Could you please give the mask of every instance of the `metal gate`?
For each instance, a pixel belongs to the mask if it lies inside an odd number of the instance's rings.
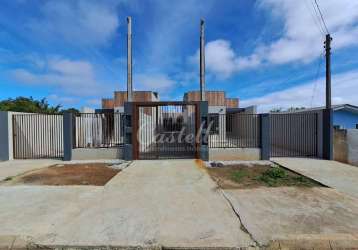
[[[318,157],[318,132],[317,134],[318,127],[318,114],[314,113],[306,113],[302,114],[270,114],[271,144],[271,157]]]
[[[14,159],[29,159],[52,158],[59,158],[63,157],[63,115],[35,114],[15,114],[12,116],[13,138],[13,153]]]
[[[133,140],[133,151],[134,159],[162,159],[185,158],[198,158],[198,143],[196,139],[196,133],[200,124],[199,117],[199,107],[197,103],[172,102],[152,102],[148,103],[133,103],[134,107]]]

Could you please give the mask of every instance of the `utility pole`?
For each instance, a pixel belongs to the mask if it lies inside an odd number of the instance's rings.
[[[331,99],[331,43],[332,39],[330,35],[331,34],[327,34],[324,44],[326,60],[326,107],[323,114],[323,158],[329,160],[333,160],[333,115]]]
[[[205,23],[203,19],[201,19],[200,26],[200,99],[201,101],[205,101]]]
[[[331,43],[332,39],[329,33],[326,36],[325,44],[326,64],[326,109],[331,109]]]
[[[133,97],[132,78],[132,29],[131,25],[132,23],[130,15],[129,17],[127,17],[127,61],[127,101],[129,102],[133,101]]]

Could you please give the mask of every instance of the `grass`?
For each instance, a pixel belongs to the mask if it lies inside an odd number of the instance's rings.
[[[310,187],[319,186],[321,185],[312,180],[304,176],[300,175],[278,166],[271,167],[271,166],[254,165],[254,166],[235,165],[235,166],[220,167],[216,168],[212,168],[208,169],[208,172],[213,179],[218,183],[220,187],[224,189],[247,188],[252,188],[265,186],[266,187],[295,186],[304,187]]]
[[[240,182],[246,175],[247,177],[247,173],[246,172],[241,170],[238,170],[232,173],[232,180],[236,182]]]
[[[303,176],[291,173],[284,169],[280,167],[276,166],[267,170],[262,174],[257,177],[256,176],[257,180],[270,187],[285,186],[308,186],[306,187],[316,186],[313,181]]]
[[[6,181],[10,181],[14,178],[11,176],[7,177],[3,180]]]

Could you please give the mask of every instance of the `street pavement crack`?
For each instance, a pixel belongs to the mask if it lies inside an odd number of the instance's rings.
[[[232,210],[239,220],[241,227],[240,225],[241,230],[242,230],[250,236],[251,240],[255,243],[255,247],[260,247],[260,245],[256,239],[253,236],[244,225],[239,214],[235,209],[233,205],[230,200],[222,189],[219,188],[220,191],[225,199],[229,204]]]

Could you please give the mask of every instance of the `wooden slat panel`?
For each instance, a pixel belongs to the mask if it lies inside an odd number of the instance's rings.
[[[209,106],[225,106],[225,92],[223,91],[206,91],[205,94],[206,99],[208,102]],[[191,92],[187,92],[184,97],[185,101],[200,101],[200,91],[189,91]]]
[[[112,99],[105,98],[103,99],[102,100],[102,109],[113,109],[114,107],[114,100]]]
[[[224,105],[228,108],[238,108],[239,106],[239,99],[237,98],[226,98],[226,105]]]
[[[153,92],[149,91],[134,91],[133,94],[133,101],[138,102],[151,102],[152,100],[152,98]],[[125,91],[115,91],[114,94],[114,106],[117,107],[124,106],[124,104],[127,100],[127,92]]]

